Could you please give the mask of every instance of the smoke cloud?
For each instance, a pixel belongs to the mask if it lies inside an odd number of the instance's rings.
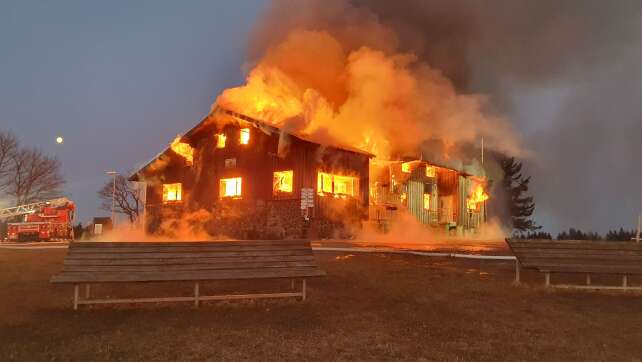
[[[226,90],[216,101],[216,105],[258,118],[290,131],[310,136],[322,142],[356,146],[384,158],[396,155],[417,155],[422,144],[429,140],[439,140],[445,149],[456,151],[455,144],[478,144],[483,136],[487,148],[508,153],[522,155],[524,151],[510,124],[493,109],[484,95],[458,91],[452,82],[438,69],[421,59],[410,49],[399,48],[402,42],[394,28],[382,23],[373,12],[341,1],[292,1],[274,3],[262,19],[250,44],[247,83],[243,86]]]
[[[498,125],[500,129],[490,147],[525,159],[525,172],[532,175],[531,191],[537,199],[536,219],[552,232],[572,226],[604,232],[609,227],[632,226],[636,215],[642,208],[642,109],[640,102],[642,95],[642,2],[626,0],[606,3],[598,0],[573,0],[525,2],[476,0],[460,1],[409,0],[401,2],[382,0],[358,0],[353,1],[274,1],[257,28],[250,44],[248,70],[257,64],[295,30],[325,32],[337,40],[345,54],[358,54],[362,47],[370,49],[359,54],[367,60],[378,57],[381,62],[388,61],[421,84],[439,92],[410,92],[433,106],[451,113],[463,110],[465,117],[433,117],[427,129],[436,137],[457,137],[456,141],[468,142]],[[326,80],[343,73],[329,65],[327,53],[319,53],[319,78]],[[326,99],[333,104],[345,99],[346,95],[328,86]],[[445,94],[457,94],[444,103],[431,100],[446,89]],[[395,93],[407,90],[399,79],[393,79]],[[413,132],[427,130],[416,124],[408,128]],[[512,135],[511,126],[524,136],[521,140]],[[531,157],[524,157],[524,149],[531,150]],[[463,94],[478,94],[471,97],[458,98]],[[359,55],[353,55],[353,60],[362,60]],[[385,114],[387,121],[396,119]]]

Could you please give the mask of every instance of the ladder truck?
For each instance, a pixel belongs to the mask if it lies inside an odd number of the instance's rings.
[[[11,241],[48,241],[53,239],[64,240],[74,240],[72,221],[73,223],[75,212],[75,204],[70,200],[66,198],[58,198],[50,200],[22,205],[10,208],[0,209],[0,220],[11,218],[22,217],[22,222],[11,222],[7,223],[7,239]]]

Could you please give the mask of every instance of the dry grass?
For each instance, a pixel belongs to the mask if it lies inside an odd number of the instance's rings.
[[[318,261],[330,276],[309,282],[309,300],[304,303],[291,300],[206,303],[201,309],[193,309],[189,303],[83,307],[78,313],[70,309],[71,287],[49,285],[48,280],[61,266],[65,250],[0,250],[0,360],[229,360],[250,359],[273,360],[353,360],[357,359],[414,360],[640,360],[642,353],[642,296],[578,292],[549,292],[537,287],[512,287],[513,265],[508,262],[469,261],[379,254],[363,254],[345,257],[347,254],[317,253]],[[96,293],[121,296],[189,293],[191,286],[184,284],[97,286]],[[264,282],[234,284],[236,291],[286,288],[286,281]],[[526,273],[525,278],[540,283],[542,276]],[[205,289],[229,288],[233,285],[210,284]]]

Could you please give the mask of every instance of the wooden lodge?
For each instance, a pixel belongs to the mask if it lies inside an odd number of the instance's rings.
[[[207,212],[206,230],[208,234],[247,239],[272,238],[335,237],[347,232],[348,225],[358,223],[367,218],[369,199],[369,160],[374,155],[348,146],[326,144],[293,134],[240,114],[219,108],[133,175],[129,180],[148,183],[145,207],[147,230],[153,232],[159,230],[164,222],[182,218],[188,213],[203,210]]]

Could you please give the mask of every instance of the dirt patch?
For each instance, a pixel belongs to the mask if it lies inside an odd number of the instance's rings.
[[[642,296],[636,295],[558,291],[552,292],[533,285],[541,283],[541,275],[527,272],[523,276],[532,287],[511,287],[514,263],[510,262],[448,259],[398,255],[318,252],[317,259],[329,277],[309,281],[309,300],[303,303],[293,300],[216,302],[206,303],[198,310],[187,303],[83,307],[78,313],[71,310],[71,287],[50,285],[48,279],[61,268],[65,250],[0,250],[0,341],[0,360],[202,360],[206,359],[229,360],[250,359],[273,360],[352,360],[356,359],[435,360],[641,360],[642,346],[639,342],[642,322]],[[93,292],[104,296],[189,295],[192,286],[180,283],[95,286]],[[279,290],[290,287],[286,280],[236,283],[205,283],[204,292]]]

